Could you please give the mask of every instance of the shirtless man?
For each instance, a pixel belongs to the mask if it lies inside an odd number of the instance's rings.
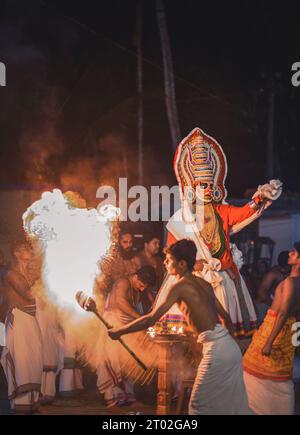
[[[255,303],[257,314],[257,325],[260,326],[261,325],[266,314],[273,301],[274,295],[275,290],[278,284],[288,276],[290,272],[290,267],[288,263],[289,251],[282,251],[278,256],[277,262],[278,264],[272,267],[263,277],[259,285],[256,298],[255,299]]]
[[[289,258],[289,251],[282,251],[278,256],[277,262],[278,264],[271,268],[271,270],[265,274],[261,283],[258,290],[258,302],[266,305],[271,306],[274,297],[274,293],[276,288],[278,284],[282,281],[289,275],[290,271],[290,266],[288,262]]]
[[[277,285],[273,302],[260,328],[255,334],[243,360],[245,382],[250,406],[256,414],[294,414],[294,389],[292,381],[292,374],[295,349],[292,343],[292,336],[294,332],[292,326],[300,315],[300,242],[294,244],[294,247],[289,254],[288,263],[291,267],[290,275]]]
[[[126,277],[135,273],[142,266],[139,258],[135,253],[133,248],[134,242],[133,234],[127,230],[122,230],[119,235],[118,240],[111,253],[104,258],[101,263],[101,275],[97,281],[97,291],[100,295],[102,294],[107,295],[111,290],[114,284],[118,279]]]
[[[163,264],[163,259],[158,255],[160,247],[160,238],[154,233],[148,233],[144,235],[144,249],[139,252],[138,256],[140,260],[142,266],[148,265],[152,266],[155,270],[157,279],[155,285],[151,288],[145,290],[142,294],[142,308],[143,310],[141,314],[145,314],[149,312],[153,305],[157,293],[160,288],[164,278],[165,272]]]
[[[228,332],[220,323],[218,316],[222,318],[228,329],[232,331],[232,325],[229,316],[215,297],[212,287],[203,279],[195,277],[192,273],[196,258],[197,247],[191,240],[183,239],[166,248],[165,265],[168,273],[177,277],[177,283],[168,290],[158,305],[148,314],[120,328],[114,328],[109,331],[110,338],[117,339],[123,335],[142,330],[154,325],[171,307],[176,302],[183,314],[188,325],[197,337],[198,343],[203,343],[203,357],[200,363],[193,388],[189,406],[189,414],[245,414],[249,413],[248,403],[243,380],[240,349]]]
[[[10,400],[11,408],[15,413],[30,413],[38,409],[43,366],[42,359],[42,347],[40,330],[35,316],[36,312],[35,299],[31,293],[31,289],[36,277],[32,275],[32,263],[34,260],[34,253],[29,243],[25,241],[20,241],[13,246],[12,253],[16,260],[16,266],[7,273],[4,279],[4,296],[9,307],[6,319],[6,346],[3,352],[2,361],[8,384],[8,395]]]
[[[120,406],[134,402],[134,397],[133,385],[130,380],[123,376],[122,368],[122,364],[129,356],[119,343],[112,342],[105,332],[105,337],[99,337],[99,355],[97,369],[98,380],[97,385],[100,393],[104,394],[104,398],[108,407],[115,406]],[[140,315],[136,308],[140,300],[140,294],[147,288],[154,285],[156,280],[155,270],[150,266],[144,266],[128,277],[119,279],[114,285],[111,291],[108,295],[103,316],[108,323],[115,326],[120,326],[140,317]],[[133,344],[137,338],[133,337]],[[123,388],[120,388],[121,384]]]

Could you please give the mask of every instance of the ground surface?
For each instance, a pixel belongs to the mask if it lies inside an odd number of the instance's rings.
[[[39,414],[48,415],[60,415],[64,414],[73,415],[79,414],[90,415],[121,415],[134,414],[138,413],[144,415],[151,415],[155,414],[155,406],[148,405],[137,401],[137,402],[129,406],[120,408],[118,407],[106,408],[102,402],[89,391],[84,393],[82,396],[76,399],[56,399],[54,403],[49,406],[45,406],[40,409]]]
[[[156,415],[156,404],[155,391],[154,389],[142,390],[136,392],[137,401],[132,405],[120,408],[119,407],[115,407],[107,409],[102,399],[97,394],[94,388],[89,387],[85,390],[76,398],[63,398],[57,397],[53,404],[41,407],[37,414],[38,415],[126,415],[131,414],[152,415]],[[0,415],[6,415],[10,414],[9,405],[6,396],[2,374],[0,371]],[[295,414],[300,416],[300,388],[296,388],[296,405]]]
[[[40,415],[123,415],[132,414],[151,415],[155,415],[155,404],[146,404],[138,401],[131,405],[119,408],[120,407],[114,407],[107,409],[101,399],[95,395],[92,391],[88,390],[83,392],[81,395],[75,398],[56,398],[53,404],[40,407],[39,411],[35,414]],[[6,415],[10,414],[8,401],[7,403],[3,396],[0,399],[0,415]]]

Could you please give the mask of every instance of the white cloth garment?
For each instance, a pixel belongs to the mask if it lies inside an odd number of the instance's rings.
[[[197,249],[196,260],[203,259],[207,261],[202,272],[194,273],[211,284],[217,298],[229,315],[237,331],[237,332],[244,327],[252,329],[255,324],[257,319],[254,306],[243,278],[240,275],[241,283],[240,288],[248,314],[247,319],[243,317],[241,310],[241,304],[238,296],[238,292],[234,280],[230,277],[226,271],[220,271],[221,265],[220,261],[212,256],[208,248],[201,237],[196,222],[191,224],[185,223],[182,217],[182,209],[179,209],[171,218],[168,223],[167,228],[177,240],[188,238],[195,242]],[[157,304],[164,293],[166,289],[174,283],[174,277],[167,276],[160,289],[156,302]],[[180,313],[179,309],[174,306],[169,310],[173,313]]]
[[[189,407],[189,415],[244,415],[251,414],[249,407],[243,378],[242,361],[242,355],[238,346],[225,328],[217,324],[213,330],[204,332],[199,335],[198,340],[203,346],[203,357],[199,365],[190,400]]]
[[[83,376],[81,368],[78,367],[77,355],[78,351],[76,337],[72,327],[72,325],[64,324],[64,337],[61,343],[60,354],[60,368],[61,366],[59,388],[60,395],[67,397],[71,397],[77,394],[84,389],[83,384]]]
[[[1,323],[0,321],[0,346],[5,346],[5,327],[4,323]]]
[[[123,364],[131,357],[118,341],[111,340],[107,333],[99,337],[98,350],[99,354],[97,368],[97,386],[100,393],[103,394],[107,407],[131,403],[135,401],[133,385],[131,381],[125,377],[122,368]],[[115,310],[109,310],[104,313],[103,318],[112,326],[119,327],[129,322],[127,318],[123,323],[122,312]],[[132,347],[138,335],[136,334],[131,334],[125,337],[125,340],[128,345]]]
[[[42,402],[48,403],[54,400],[56,392],[56,376],[58,369],[59,352],[58,333],[58,326],[55,313],[47,308],[43,302],[37,298],[36,302],[37,304],[37,320],[42,334],[43,352],[43,371],[41,391],[42,395]]]
[[[15,308],[8,312],[6,320],[6,346],[4,349],[2,357],[2,364],[6,375],[8,386],[8,396],[10,400],[12,410],[19,413],[29,413],[35,411],[39,406],[39,399],[41,384],[43,367],[42,352],[42,341],[40,329],[35,316],[35,305],[24,307],[25,312]]]
[[[267,379],[262,379],[252,375],[244,371],[244,380],[248,397],[249,406],[254,413],[260,415],[294,415],[294,406],[295,400],[294,385],[292,380],[286,381],[274,381]]]

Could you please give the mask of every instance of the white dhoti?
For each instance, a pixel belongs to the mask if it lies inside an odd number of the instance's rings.
[[[0,322],[0,348],[1,346],[4,347],[5,345],[5,327],[4,323]]]
[[[37,301],[37,320],[41,330],[43,347],[43,370],[41,390],[42,396],[41,403],[49,403],[54,400],[56,392],[56,376],[58,369],[59,354],[58,333],[58,328],[55,313],[50,311],[39,301]]]
[[[107,407],[124,404],[128,404],[135,401],[134,394],[133,383],[124,376],[124,371],[122,368],[130,356],[120,343],[111,339],[106,332],[99,340],[98,348],[97,377],[97,386],[100,393],[104,395]],[[103,316],[107,322],[115,327],[123,326],[125,322],[120,321],[121,317],[120,312],[106,311]],[[138,334],[132,334],[125,337],[125,342],[132,347]]]
[[[208,248],[202,238],[196,223],[186,224],[182,215],[182,209],[179,209],[171,218],[167,224],[167,228],[177,240],[179,240],[187,237],[196,243],[197,251],[196,260],[205,260],[203,271],[194,272],[195,274],[210,283],[218,300],[230,316],[235,331],[235,335],[239,337],[246,337],[252,335],[256,327],[256,322],[257,318],[254,306],[246,285],[239,273],[239,279],[230,277],[228,272],[221,270],[221,262],[212,256]],[[163,297],[167,288],[174,282],[174,277],[167,277],[160,289],[158,298]],[[173,306],[169,312],[176,312]]]
[[[23,311],[15,308],[8,312],[6,323],[6,346],[4,349],[2,357],[2,364],[6,375],[8,386],[8,396],[12,410],[18,413],[29,413],[38,409],[40,403],[39,400],[43,368],[42,351],[42,341],[40,329],[35,316],[35,305],[25,307]]]
[[[240,284],[232,279],[226,271],[217,272],[223,280],[215,286],[213,286],[216,297],[229,315],[233,324],[234,329],[237,336],[245,336],[250,331],[252,332],[256,328],[257,318],[254,306],[246,285],[241,275],[240,276]],[[236,289],[238,285],[240,289]],[[242,312],[242,306],[244,309]]]
[[[244,379],[246,386],[249,404],[249,406],[255,414],[262,415],[294,415],[294,406],[295,400],[294,385],[292,380],[286,381],[274,381],[267,379],[261,379],[244,371]]]
[[[78,352],[76,336],[71,326],[65,325],[64,328],[64,337],[61,348],[60,353],[61,366],[59,388],[60,395],[67,397],[71,397],[77,394],[83,390],[83,380],[82,371],[79,365],[77,356]]]
[[[274,328],[278,313],[269,309],[261,326],[255,334],[249,347],[243,358],[244,378],[250,408],[257,414],[268,415],[278,415],[276,414],[289,415],[294,413],[294,386],[292,380],[292,376],[295,348],[293,345],[292,337],[293,331],[292,327],[296,321],[295,317],[289,317],[274,341],[270,355],[268,356],[263,355],[262,351],[267,339]]]
[[[236,343],[225,328],[218,324],[213,331],[207,331],[199,335],[198,342],[203,344],[203,357],[199,365],[189,404],[189,414],[194,415],[240,415],[251,414],[249,407],[243,378],[242,359],[241,351]]]

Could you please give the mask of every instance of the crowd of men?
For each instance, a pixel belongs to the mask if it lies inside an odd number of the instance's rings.
[[[295,349],[295,343],[292,338],[295,331],[293,327],[300,313],[300,242],[295,244],[288,257],[290,272],[288,276],[279,282],[275,290],[272,302],[261,325],[254,335],[243,357],[241,351],[233,338],[234,330],[230,317],[216,298],[212,287],[204,280],[193,274],[197,250],[195,243],[187,239],[181,239],[167,248],[165,264],[169,274],[176,277],[176,283],[168,289],[151,312],[125,325],[110,330],[109,334],[112,339],[117,339],[126,334],[136,333],[153,325],[177,302],[187,323],[197,336],[197,342],[202,344],[202,358],[200,362],[193,387],[189,407],[189,413],[194,415],[201,414],[294,414],[294,387],[292,377]]]
[[[64,319],[59,315],[44,295],[40,294],[38,283],[41,277],[40,254],[26,239],[13,244],[12,250],[13,266],[4,265],[4,255],[0,256],[1,264],[0,318],[1,326],[1,361],[7,382],[8,396],[11,410],[15,413],[30,413],[36,411],[40,405],[52,403],[55,397],[57,384],[61,396],[71,396],[84,388],[81,368],[79,363],[76,333],[72,325],[72,319],[69,315]],[[155,234],[145,234],[143,249],[137,253],[134,249],[134,239],[131,231],[123,230],[120,234],[112,256],[104,261],[102,273],[108,278],[105,296],[104,317],[116,326],[130,321],[148,312],[151,308],[164,276],[163,260],[158,254],[160,247],[160,238]],[[119,347],[109,339],[99,343],[99,357],[96,367],[98,390],[103,395],[107,406],[130,404],[135,400],[132,382],[122,376],[122,357]],[[59,383],[56,381],[59,373]]]
[[[123,372],[124,351],[116,339],[126,334],[129,341],[139,340],[139,334],[155,324],[174,304],[178,304],[188,326],[202,350],[202,356],[195,379],[189,404],[189,414],[292,414],[294,409],[294,389],[292,374],[295,349],[292,343],[293,326],[300,314],[300,243],[296,243],[291,251],[280,254],[278,264],[262,280],[257,293],[256,304],[260,325],[243,357],[240,348],[235,339],[233,325],[229,315],[216,297],[212,286],[205,280],[193,274],[197,250],[195,243],[185,238],[170,244],[165,250],[165,261],[159,254],[161,242],[156,234],[145,234],[143,248],[139,253],[134,250],[134,236],[129,230],[120,232],[114,255],[102,263],[102,272],[108,277],[103,316],[113,327],[97,345],[99,354],[96,366],[97,386],[108,407],[129,405],[135,401],[134,384]],[[5,322],[5,341],[1,342],[0,357],[7,384],[7,393],[12,413],[34,413],[43,404],[50,404],[58,392],[63,395],[70,395],[83,389],[82,370],[78,364],[76,340],[67,323],[59,323],[54,312],[48,310],[44,299],[34,292],[35,283],[40,279],[39,257],[29,242],[25,240],[15,243],[12,248],[13,266],[5,264],[4,255],[0,255],[1,290],[0,295],[0,319],[2,330]],[[174,277],[175,281],[157,303],[155,299],[166,273]],[[278,358],[278,354],[285,355],[282,359]],[[61,379],[57,384],[58,373]],[[89,310],[88,302],[85,308]]]

